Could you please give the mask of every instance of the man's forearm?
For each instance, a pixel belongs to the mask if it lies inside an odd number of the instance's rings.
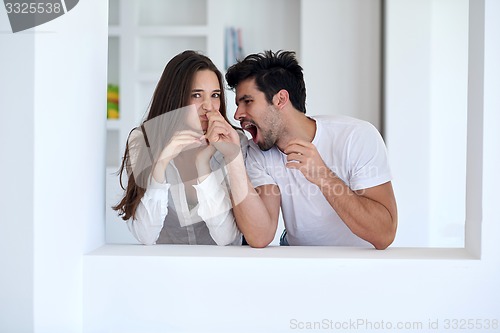
[[[277,224],[273,223],[272,218],[266,206],[255,189],[253,187],[248,178],[243,158],[241,152],[238,156],[230,161],[227,165],[229,179],[231,191],[231,196],[233,204],[233,212],[238,226],[240,230],[244,235],[247,242],[253,247],[264,247],[270,244],[274,238],[276,230]]]
[[[363,195],[363,191],[354,192],[339,178],[332,172],[322,180],[320,187],[322,192],[327,200],[339,216],[354,234],[363,239],[369,242],[377,249],[385,249],[391,244],[394,238],[396,229],[396,217],[391,215],[389,209],[380,203],[370,198]]]

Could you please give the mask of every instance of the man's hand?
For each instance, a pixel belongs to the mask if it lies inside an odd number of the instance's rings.
[[[283,152],[287,155],[287,167],[300,170],[307,180],[319,187],[326,199],[342,220],[353,233],[372,244],[376,249],[385,249],[394,241],[397,225],[397,208],[391,182],[357,191],[353,191],[332,171],[326,166],[315,146],[309,142],[301,140],[292,140]]]
[[[305,176],[307,180],[319,186],[321,185],[321,180],[332,174],[332,171],[327,167],[316,148],[312,143],[300,139],[296,139],[291,141],[284,151],[287,156],[287,162],[286,167],[293,169],[298,169]]]

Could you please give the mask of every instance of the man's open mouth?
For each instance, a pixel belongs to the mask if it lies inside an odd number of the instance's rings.
[[[250,122],[245,122],[243,123],[242,124],[242,128],[247,131],[251,134],[254,141],[255,143],[257,136],[257,126]]]

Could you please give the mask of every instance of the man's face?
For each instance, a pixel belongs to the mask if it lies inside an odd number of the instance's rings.
[[[268,103],[263,92],[257,89],[254,79],[249,79],[239,83],[236,88],[236,96],[235,100],[237,107],[234,118],[240,122],[240,126],[251,134],[254,142],[258,145],[261,150],[268,150],[274,146],[278,140],[282,127],[282,121],[278,109],[272,104]]]

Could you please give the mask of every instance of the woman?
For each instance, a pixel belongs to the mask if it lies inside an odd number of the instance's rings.
[[[164,243],[173,244],[194,244],[241,245],[242,236],[236,225],[231,208],[231,203],[226,180],[224,156],[204,138],[209,126],[209,116],[214,115],[227,123],[225,99],[222,74],[208,57],[193,51],[185,51],[174,57],[166,66],[153,95],[149,111],[144,122],[130,133],[121,167],[119,171],[121,185],[124,169],[128,176],[128,184],[123,198],[114,208],[127,223],[130,231],[138,241],[144,244]],[[238,129],[243,156],[246,156],[247,137]]]

